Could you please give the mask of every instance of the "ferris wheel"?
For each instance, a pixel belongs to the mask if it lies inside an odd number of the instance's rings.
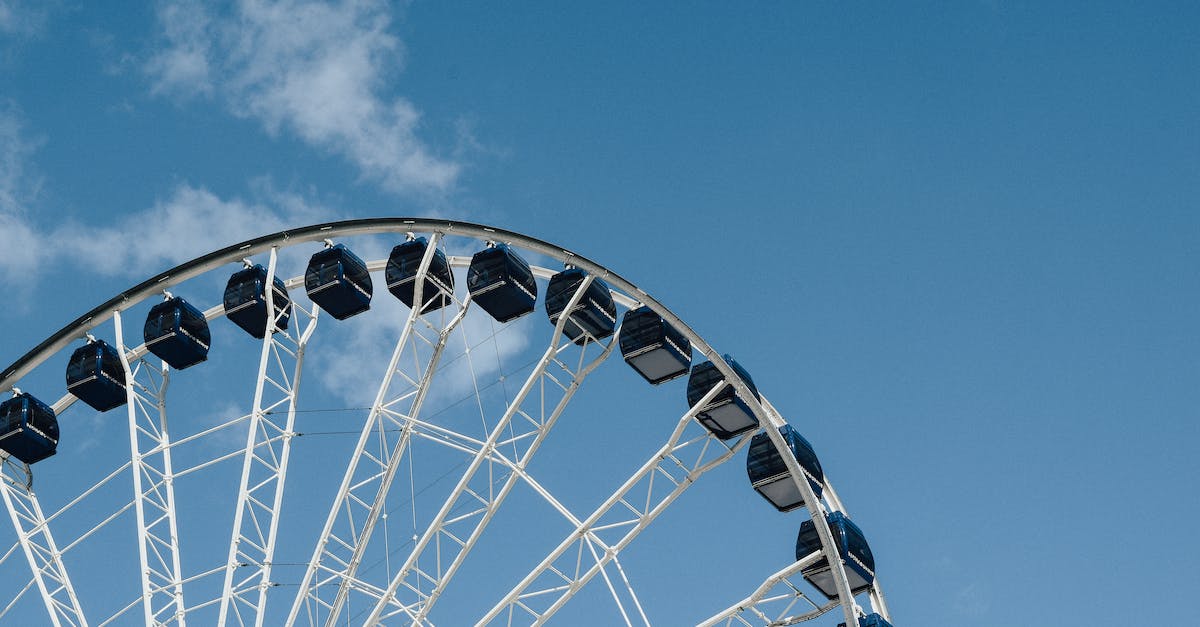
[[[787,625],[809,621],[883,627],[890,619],[866,533],[852,521],[812,447],[757,388],[749,370],[715,349],[654,297],[594,261],[524,234],[446,219],[379,218],[318,224],[253,239],[203,256],[148,279],[86,313],[1,372],[0,427],[1,493],[15,533],[0,535],[0,622],[66,625],[192,625],[619,624]],[[712,521],[735,529],[724,555],[691,562],[675,539]],[[772,559],[748,559],[738,549],[769,522],[792,529],[774,543],[788,548]],[[754,506],[722,507],[723,479],[734,476]]]

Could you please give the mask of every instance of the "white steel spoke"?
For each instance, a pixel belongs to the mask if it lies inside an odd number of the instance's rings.
[[[801,584],[793,583],[792,578],[798,578],[802,570],[818,561],[823,555],[822,551],[816,551],[767,578],[752,594],[700,624],[700,627],[713,627],[717,625],[760,625],[777,626],[790,625],[809,620],[825,614],[839,605],[837,601],[831,601],[819,606],[802,591]],[[798,606],[806,609],[800,612],[795,611]]]
[[[890,614],[881,585],[877,576],[869,591],[869,598],[873,611],[890,620]]]
[[[125,347],[121,312],[114,312],[115,336],[126,378],[127,403],[134,498],[137,524],[142,596],[145,625],[159,625],[174,621],[181,627],[186,622],[175,503],[174,480],[165,397],[169,381],[169,368],[164,362],[157,368],[144,358],[131,363],[131,354]]]
[[[62,555],[55,542],[37,496],[31,489],[32,478],[27,465],[1,452],[0,470],[3,474],[0,481],[0,490],[22,547],[46,607],[51,624],[57,627],[62,625],[83,626],[88,624],[62,559]]]
[[[561,357],[572,344],[562,333],[569,316],[564,314],[557,322],[548,348],[502,416],[492,427],[488,437],[430,524],[421,535],[404,564],[392,579],[382,598],[378,599],[366,623],[374,625],[391,616],[405,613],[415,625],[424,623],[431,609],[517,481],[550,430],[588,374],[612,352],[616,341],[611,339],[594,359],[585,362],[588,343],[579,349],[579,362],[572,368]],[[496,467],[507,470],[494,456],[502,447],[511,451],[515,472],[501,472],[505,483],[497,490],[495,486]],[[572,312],[594,279],[589,275],[580,284],[563,311]],[[432,549],[433,556],[421,561],[427,549]],[[477,473],[486,463],[488,472]],[[453,512],[466,511],[452,517]]]
[[[289,625],[298,620],[303,611],[312,625],[318,622],[325,613],[327,625],[336,621],[352,591],[364,593],[371,599],[379,598],[381,590],[358,579],[357,573],[374,531],[385,512],[386,499],[409,444],[422,407],[450,335],[465,316],[469,306],[469,296],[450,320],[439,326],[426,320],[432,314],[421,314],[425,300],[424,288],[435,284],[424,280],[440,239],[436,232],[428,244],[414,279],[414,298],[412,307],[346,470],[343,480],[294,601],[288,620]]]
[[[620,576],[626,592],[629,596],[634,606],[637,610],[641,618],[643,623],[649,627],[650,623],[638,598],[634,588],[631,584],[618,558],[614,555],[612,561]]]
[[[243,242],[161,273],[87,313],[0,373],[1,391],[112,317],[125,377],[130,458],[108,476],[91,472],[63,475],[50,465],[40,492],[50,510],[42,512],[29,467],[0,450],[0,490],[17,536],[0,563],[23,553],[33,575],[10,578],[16,597],[0,605],[0,621],[42,624],[32,591],[37,591],[54,626],[88,625],[64,562],[105,553],[124,516],[136,517],[137,556],[73,573],[86,605],[107,608],[89,619],[101,625],[138,624],[184,627],[186,619],[241,627],[286,624],[429,624],[455,577],[490,576],[466,563],[494,518],[520,481],[529,487],[539,512],[543,502],[563,518],[562,535],[511,591],[507,582],[477,625],[546,623],[583,590],[613,599],[617,624],[651,624],[633,583],[642,583],[626,549],[701,477],[748,447],[750,435],[723,442],[694,419],[699,409],[731,385],[769,435],[813,519],[822,548],[766,578],[750,593],[702,625],[788,625],[837,615],[853,626],[861,614],[825,514],[847,511],[826,477],[820,499],[778,430],[785,422],[768,401],[752,393],[713,347],[653,297],[608,269],[561,247],[501,229],[443,220],[381,218],[312,225]],[[599,504],[576,510],[568,497],[536,481],[533,459],[583,383],[619,344],[620,329],[609,339],[576,345],[561,332],[595,279],[611,284],[614,303],[628,310],[645,305],[689,341],[693,354],[712,361],[725,378],[683,414],[663,444]],[[373,237],[412,230],[431,237],[414,278],[415,296],[369,410],[341,405],[311,412],[348,412],[358,429],[321,417],[325,446],[293,450],[302,364],[320,309],[278,308],[273,295],[279,249],[338,236]],[[170,383],[183,383],[144,346],[127,347],[121,315],[165,289],[210,273],[244,256],[270,254],[264,291],[267,325],[260,345],[248,341],[234,357],[258,356],[251,413],[230,420],[219,403],[187,425],[174,409],[169,430],[165,396]],[[430,312],[423,306],[443,288],[428,280],[437,251],[460,248],[446,237],[494,241],[586,272],[547,340],[529,344],[528,323],[492,324],[489,338],[474,344],[466,336],[476,326],[469,291]],[[295,531],[280,525],[290,459],[293,496],[333,500],[313,520],[309,503],[298,504]],[[213,529],[191,529],[188,501],[212,499],[224,521]],[[803,569],[826,559],[838,597],[831,601],[803,580]],[[184,573],[179,524],[196,550],[200,572]],[[867,591],[872,609],[889,619],[884,593],[877,579]],[[469,276],[473,256],[446,257],[452,271]],[[532,265],[529,270],[543,286],[556,271]],[[69,393],[51,406],[58,416],[77,400]],[[97,439],[104,453],[123,456],[123,445]],[[92,588],[80,579],[84,574],[115,579]],[[370,274],[387,270],[388,259],[365,262]],[[225,315],[219,303],[202,313],[208,321]],[[97,436],[124,438],[97,421]],[[304,287],[303,275],[284,282],[288,289]],[[202,473],[224,481],[181,480]],[[121,476],[131,470],[132,501]],[[396,513],[411,508],[411,528]],[[303,573],[295,591],[278,598]],[[291,329],[277,330],[285,314]]]
[[[0,620],[2,620],[7,614],[36,583],[35,579],[31,578],[26,584],[0,612]],[[13,547],[15,548],[19,547],[19,543]]]
[[[264,287],[267,321],[263,340],[253,405],[247,437],[242,474],[220,603],[219,624],[223,626],[232,615],[239,624],[263,625],[267,593],[272,584],[271,576],[281,503],[294,431],[295,407],[306,344],[315,329],[318,313],[316,305],[310,313],[293,305],[288,305],[294,314],[290,331],[277,331],[277,323],[288,311],[275,311],[273,292],[278,249],[272,247]]]
[[[745,436],[729,447],[693,420],[695,413],[709,402],[725,385],[721,382],[710,390],[681,417],[667,442],[616,491],[582,522],[513,589],[478,622],[481,626],[504,616],[507,623],[512,623],[517,609],[523,610],[536,625],[545,622],[564,605],[598,573],[607,578],[604,568],[625,548],[667,507],[701,476],[729,459],[749,441]],[[580,558],[591,555],[590,564]]]

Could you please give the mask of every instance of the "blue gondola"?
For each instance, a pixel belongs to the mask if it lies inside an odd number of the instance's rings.
[[[32,464],[55,454],[59,438],[59,427],[55,414],[51,408],[29,394],[22,392],[0,404],[0,449],[27,464]]]
[[[620,348],[625,361],[650,383],[656,385],[689,373],[692,352],[689,340],[648,307],[643,306],[625,313],[621,327]]]
[[[858,622],[859,627],[892,627],[891,623],[887,621],[880,615],[876,613],[872,613],[865,616],[859,617]],[[846,627],[846,623],[839,623],[838,627]]]
[[[572,311],[566,312],[567,318],[562,331],[564,335],[578,345],[583,345],[590,341],[597,341],[611,336],[615,330],[616,318],[616,307],[608,287],[601,279],[595,277]],[[545,309],[551,323],[556,325],[567,305],[587,276],[582,270],[575,268],[568,268],[551,277],[547,289],[545,301]]]
[[[780,511],[786,512],[806,505],[803,497],[793,481],[782,457],[775,447],[768,433],[764,432],[755,435],[752,439],[747,456],[747,473],[753,488]],[[823,491],[823,473],[820,463],[808,441],[788,424],[778,429],[806,476],[815,494],[819,499]]]
[[[143,337],[147,349],[175,369],[181,370],[206,360],[211,342],[210,330],[207,321],[201,312],[181,298],[173,296],[151,308],[144,326]]]
[[[343,320],[368,310],[373,292],[373,284],[365,262],[342,244],[338,244],[315,253],[310,259],[305,275],[305,287],[309,298],[336,319]]]
[[[874,580],[875,565],[873,555],[861,530],[849,519],[840,512],[831,512],[826,516],[834,541],[844,562],[847,577],[852,593],[856,595],[870,588]],[[824,556],[814,564],[802,570],[803,577],[831,600],[838,599],[838,594],[828,559]],[[796,559],[800,560],[812,552],[823,549],[815,524],[812,520],[806,520],[801,524],[796,545]]]
[[[721,439],[728,439],[758,427],[758,422],[749,406],[736,392],[732,384],[727,384],[708,404],[701,408],[696,417],[698,421]],[[711,361],[705,361],[692,369],[687,388],[687,398],[689,406],[695,406],[711,388],[724,378]],[[727,354],[722,357],[749,388],[756,398],[760,398],[756,388],[749,374]]]
[[[267,271],[261,264],[233,273],[226,287],[223,300],[226,317],[252,336],[258,339],[264,338],[267,327],[267,308],[265,294]],[[273,277],[272,303],[275,309],[275,319],[274,329],[279,331],[286,330],[290,316],[290,302],[285,285],[279,277]]]
[[[74,351],[69,361],[66,372],[67,390],[72,394],[98,411],[106,411],[125,404],[127,400],[125,370],[116,349],[103,340],[90,341],[90,342]]]
[[[528,264],[514,251],[506,245],[500,244],[484,249],[474,255],[468,270],[467,281],[472,301],[499,322],[504,323],[534,311],[538,288],[535,278]]]
[[[396,246],[391,252],[385,270],[385,277],[388,290],[411,309],[414,303],[415,293],[415,278],[428,247],[427,238],[417,237]],[[439,249],[435,249],[422,284],[422,313],[430,312],[449,305],[453,302],[454,278],[444,253]]]

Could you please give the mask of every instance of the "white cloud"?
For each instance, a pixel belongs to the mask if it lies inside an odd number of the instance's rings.
[[[332,211],[304,203],[295,195],[267,191],[266,204],[236,199],[223,199],[205,189],[184,184],[177,187],[170,197],[145,210],[129,214],[106,226],[73,223],[58,227],[49,239],[63,251],[71,251],[70,256],[89,260],[89,269],[100,274],[115,275],[137,274],[147,276],[199,256],[244,240],[303,224],[318,222],[332,217]]]
[[[954,609],[965,616],[976,617],[982,617],[989,614],[990,604],[987,592],[976,582],[969,582],[956,593],[953,600]]]
[[[42,4],[23,2],[19,0],[0,0],[0,35],[31,35],[36,33],[41,29],[46,17],[46,7]]]
[[[312,204],[299,194],[275,190],[266,179],[252,182],[254,200],[223,199],[204,188],[183,184],[177,186],[170,196],[141,211],[132,212],[103,225],[73,221],[53,227],[40,226],[31,216],[29,208],[40,192],[41,181],[26,165],[37,144],[28,138],[19,108],[0,98],[0,233],[4,234],[9,253],[0,256],[0,280],[6,285],[29,286],[31,277],[47,263],[69,263],[87,259],[88,271],[103,275],[147,275],[246,239],[300,225],[338,218],[334,211]]]
[[[202,429],[222,428],[214,432],[211,436],[201,440],[203,451],[202,461],[207,461],[206,457],[216,454],[221,455],[245,446],[248,434],[249,419],[245,419],[249,413],[249,407],[242,407],[230,400],[225,400],[218,409],[210,411],[200,411],[197,420]],[[244,418],[238,422],[232,423],[240,417]]]
[[[438,396],[431,396],[431,403],[435,405],[455,403],[467,395],[474,393],[475,387],[485,388],[498,382],[497,378],[501,373],[512,374],[511,370],[519,365],[517,357],[531,347],[537,311],[511,323],[502,333],[495,332],[503,326],[496,323],[477,306],[464,318],[457,331],[448,341],[447,358],[443,358]],[[469,354],[456,358],[469,346]]]
[[[268,181],[253,182],[255,200],[223,199],[205,188],[182,184],[175,187],[170,196],[141,211],[132,212],[102,225],[73,221],[50,228],[36,225],[27,208],[39,192],[40,180],[25,165],[36,145],[25,137],[20,114],[15,107],[0,101],[0,230],[11,254],[0,255],[0,281],[8,285],[27,286],[32,275],[49,263],[72,263],[76,260],[87,260],[89,272],[110,276],[149,275],[207,253],[250,238],[293,227],[338,218],[333,210],[312,204],[299,194],[275,190]]]
[[[38,235],[27,217],[26,204],[37,195],[40,180],[28,172],[25,163],[36,145],[26,138],[20,113],[15,106],[0,99],[0,233],[3,233],[8,254],[0,255],[0,280],[9,285],[28,285],[19,279],[37,267],[44,253],[39,245]]]
[[[209,76],[209,57],[211,44],[207,32],[211,25],[203,6],[198,3],[184,2],[172,2],[160,5],[159,22],[164,30],[163,34],[169,45],[158,52],[149,62],[146,70],[158,80],[153,89],[156,93],[177,92],[188,94],[210,94],[212,89]]]
[[[22,115],[14,103],[0,99],[0,212],[7,214],[17,213],[36,189],[36,184],[32,185],[24,167],[25,162],[35,146],[24,134]]]
[[[0,233],[4,233],[5,248],[9,251],[0,257],[0,281],[7,285],[21,285],[27,283],[20,279],[36,269],[42,258],[39,236],[22,216],[0,211]]]
[[[337,212],[313,203],[302,194],[274,189],[268,180],[254,181],[250,198],[222,197],[205,188],[183,183],[150,207],[123,215],[103,224],[75,221],[51,227],[40,227],[31,220],[25,208],[38,191],[25,166],[34,145],[25,138],[19,112],[0,101],[0,230],[17,254],[0,256],[0,276],[12,284],[45,267],[41,262],[56,264],[86,264],[89,274],[143,278],[193,258],[250,238],[300,225],[339,219]],[[378,273],[372,312],[341,323],[326,317],[312,358],[322,365],[317,374],[321,386],[352,406],[369,406],[409,310],[389,294]],[[480,311],[468,316],[448,349],[450,356],[461,353],[464,341],[484,343],[475,361],[446,359],[430,403],[443,406],[470,394],[476,380],[481,386],[493,382],[502,364],[528,348],[529,330],[522,323],[492,339],[493,323]],[[359,239],[351,245],[365,259],[385,259],[397,237]],[[471,254],[479,243],[450,238],[451,253]],[[297,267],[311,251],[298,246],[290,253],[298,257],[285,267]],[[236,439],[238,428],[218,440]],[[461,269],[456,278],[462,293],[464,277]],[[228,407],[217,415],[237,414]],[[304,301],[302,291],[292,295]]]
[[[6,32],[10,30],[15,19],[10,3],[0,0],[0,32]]]
[[[392,191],[443,190],[453,183],[459,166],[433,155],[415,135],[421,116],[413,104],[401,97],[389,101],[379,93],[400,65],[402,44],[390,31],[390,4],[376,0],[342,0],[334,3],[314,0],[244,0],[235,4],[228,15],[212,15],[204,4],[183,0],[172,0],[161,5],[159,16],[165,44],[146,65],[156,93],[215,96],[236,116],[258,120],[269,134],[290,131],[310,145],[343,156],[357,166],[365,176]]]

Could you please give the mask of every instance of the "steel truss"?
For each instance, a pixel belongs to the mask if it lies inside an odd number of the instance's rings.
[[[292,624],[305,614],[310,624],[317,624],[324,614],[328,625],[337,620],[351,592],[358,591],[377,599],[382,591],[356,578],[357,572],[377,524],[385,514],[386,498],[405,453],[449,336],[465,316],[470,300],[458,304],[458,312],[440,326],[431,322],[426,317],[444,316],[444,310],[422,315],[425,288],[436,284],[425,280],[441,235],[434,232],[414,277],[414,297],[413,304],[346,470],[345,474],[294,601],[287,623]],[[392,391],[398,377],[402,385]]]
[[[503,617],[505,624],[522,624],[526,618],[534,624],[543,624],[599,573],[603,576],[627,624],[630,620],[618,593],[604,568],[611,562],[616,565],[626,592],[644,624],[650,624],[616,558],[663,511],[702,475],[728,460],[749,441],[743,438],[728,446],[694,421],[695,413],[715,396],[723,386],[723,382],[714,387],[681,417],[666,443],[616,491],[583,521],[574,520],[575,529],[493,608],[476,624],[484,625]]]
[[[613,350],[616,339],[610,339],[593,359],[587,360],[588,347],[595,344],[591,337],[578,351],[578,358],[573,365],[563,359],[574,344],[564,337],[563,329],[569,316],[563,315],[556,323],[549,346],[499,420],[492,426],[487,438],[433,520],[420,537],[403,565],[375,604],[365,624],[375,625],[390,617],[403,614],[414,624],[425,624],[428,614],[530,462],[551,428],[565,409],[583,381]],[[579,303],[595,278],[589,274],[577,288],[563,311],[571,313]],[[501,450],[510,451],[512,458],[500,462]],[[495,484],[497,475],[506,477],[498,490]],[[422,560],[431,548],[433,557]]]
[[[563,515],[575,530],[480,622],[545,621],[598,573],[604,579],[626,622],[631,624],[628,606],[648,622],[619,562],[620,552],[699,476],[731,457],[749,438],[726,444],[711,436],[686,413],[665,445],[586,519],[578,519],[525,472],[531,458],[588,373],[612,352],[615,342],[586,344],[576,355],[561,333],[565,316],[558,321],[549,347],[499,420],[477,439],[421,419],[421,406],[432,385],[447,338],[465,316],[470,298],[440,312],[441,325],[420,316],[421,290],[400,337],[323,532],[292,605],[288,622],[336,623],[351,595],[366,595],[372,625],[397,616],[415,624],[426,624],[434,605],[516,482],[524,481]],[[855,624],[859,613],[825,519],[827,509],[845,511],[828,483],[820,501],[776,430],[784,421],[767,402],[759,403],[713,348],[675,315],[636,286],[587,259],[527,236],[468,223],[402,219],[373,219],[314,226],[258,238],[186,263],[119,295],[50,338],[0,374],[0,386],[10,385],[47,357],[110,317],[116,317],[118,341],[127,372],[134,500],[60,552],[49,532],[48,522],[30,486],[28,467],[7,458],[0,488],[34,576],[26,590],[38,585],[53,624],[86,625],[61,555],[129,508],[137,510],[142,595],[109,621],[141,604],[148,624],[184,623],[184,614],[220,602],[220,624],[263,624],[284,487],[304,348],[315,327],[317,311],[295,311],[291,332],[267,333],[262,343],[252,414],[243,418],[249,425],[245,449],[172,474],[170,449],[238,421],[172,442],[168,432],[164,400],[168,372],[141,359],[145,347],[130,351],[122,344],[119,313],[159,291],[241,257],[269,251],[267,319],[279,319],[271,294],[278,247],[336,236],[415,230],[434,234],[415,283],[420,287],[442,233],[501,240],[579,267],[589,275],[565,310],[571,311],[595,276],[615,287],[614,298],[626,308],[635,300],[646,304],[687,337],[701,357],[711,360],[749,405],[781,454],[807,505],[831,565],[840,599],[822,606],[808,600],[789,580],[801,571],[803,560],[774,574],[747,598],[710,620],[710,624],[792,624],[842,607],[847,624]],[[414,435],[438,442],[470,455],[470,465],[400,568],[383,588],[359,579],[359,569],[376,526],[386,525],[385,498]],[[181,578],[172,480],[220,461],[243,456],[243,470],[225,565],[188,578]],[[191,581],[224,571],[222,595],[185,609],[182,591]],[[869,593],[873,609],[889,617],[878,581]],[[70,508],[124,469],[119,469],[63,508]],[[553,272],[534,267],[539,279]],[[464,259],[450,258],[455,267],[467,265]]]
[[[2,457],[0,490],[17,534],[18,539],[32,571],[34,579],[45,604],[51,623],[57,627],[63,625],[83,627],[88,624],[62,559],[62,555],[51,533],[47,519],[32,488],[32,476],[27,465],[9,456],[5,453],[0,453]]]
[[[773,626],[791,625],[818,617],[836,608],[839,604],[837,600],[820,605],[809,598],[803,591],[803,587],[793,581],[804,569],[818,561],[823,555],[823,551],[816,551],[767,578],[752,594],[702,623],[698,627],[743,625],[750,627],[759,624]],[[797,614],[795,608],[802,602],[806,602],[811,609]]]
[[[169,367],[161,361],[158,367],[126,348],[120,312],[114,312],[115,338],[127,381],[127,403],[134,500],[136,514],[144,620],[146,625],[162,625],[173,621],[181,627],[185,624],[185,607],[174,490],[174,476],[171,457],[171,443],[165,399],[169,381]]]
[[[318,311],[315,304],[311,312],[289,303],[289,308],[300,316],[292,315],[289,330],[279,330],[279,324],[288,310],[276,311],[273,293],[278,248],[272,246],[264,286],[267,317],[246,444],[242,474],[220,603],[219,624],[225,625],[232,615],[240,625],[263,625],[268,590],[273,586],[271,577],[281,504],[294,432],[295,408],[306,345],[316,326]]]

